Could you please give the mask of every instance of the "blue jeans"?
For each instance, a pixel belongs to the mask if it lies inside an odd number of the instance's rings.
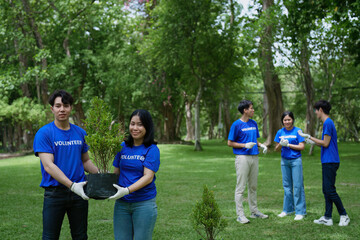
[[[301,157],[296,159],[290,159],[281,158],[281,167],[283,182],[284,194],[283,211],[287,213],[291,213],[295,211],[296,214],[301,215],[306,215],[306,207],[304,187],[303,180],[303,174],[302,161]]]
[[[42,240],[59,239],[61,228],[65,213],[67,213],[68,218],[70,226],[72,239],[76,239],[80,240],[87,239],[87,229],[88,207],[88,201],[83,200],[82,198],[74,193],[70,189],[64,188],[57,187],[53,188],[46,188],[44,193],[43,214],[43,231]]]
[[[347,215],[346,211],[343,206],[342,202],[339,196],[336,191],[335,183],[336,179],[336,173],[339,167],[339,163],[326,163],[322,164],[323,186],[323,192],[325,200],[325,217],[330,218],[332,217],[333,206],[333,202],[337,208],[339,215]]]
[[[139,202],[131,203],[125,202],[120,199],[116,201],[114,209],[114,218],[113,222],[114,226],[114,232],[115,240],[151,240],[157,216],[157,211],[156,198],[148,200]]]

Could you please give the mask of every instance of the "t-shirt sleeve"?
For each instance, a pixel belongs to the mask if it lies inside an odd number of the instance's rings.
[[[115,157],[113,162],[113,166],[117,168],[120,168],[120,164],[121,154],[122,153],[118,152]]]
[[[152,145],[154,146],[151,146],[147,154],[146,155],[145,160],[143,165],[147,168],[155,172],[156,172],[159,170],[160,160],[160,152],[157,146],[156,145]]]
[[[275,142],[279,143],[280,142],[281,128],[277,133],[274,139]]]
[[[84,153],[88,152],[89,148],[89,146],[84,139],[83,149],[82,147],[82,153]]]
[[[255,121],[256,127],[256,138],[260,138],[260,136],[257,123]]]
[[[117,153],[115,157],[113,162],[113,166],[117,168],[120,168],[121,152],[121,151]],[[125,145],[125,142],[122,142],[121,145],[122,149]]]
[[[228,135],[228,140],[233,141],[235,141],[235,131],[236,127],[235,124],[233,124],[230,129],[229,136]]]
[[[323,131],[324,135],[332,136],[332,130],[331,126],[327,120],[323,125]]]
[[[34,139],[33,148],[36,157],[37,156],[39,152],[50,153],[54,154],[54,149],[53,151],[51,140],[49,136],[46,131],[43,130],[45,129],[40,129],[36,134]]]

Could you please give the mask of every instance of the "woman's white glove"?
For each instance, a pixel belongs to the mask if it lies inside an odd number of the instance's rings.
[[[89,197],[84,193],[84,189],[83,188],[85,184],[86,186],[87,182],[83,181],[85,182],[78,182],[80,183],[73,182],[70,188],[70,190],[81,197],[85,200],[89,200]]]
[[[286,139],[281,139],[280,144],[282,146],[289,147],[289,141]]]
[[[298,134],[306,139],[310,139],[311,136],[308,134],[303,133],[300,129],[298,132]]]
[[[249,149],[253,148],[256,144],[255,142],[249,142],[245,144],[245,148]]]
[[[128,188],[124,188],[119,186],[120,185],[114,184],[112,185],[118,190],[117,193],[112,196],[111,196],[107,199],[112,199],[116,200],[123,197],[124,196],[129,194],[130,192]]]
[[[260,147],[263,148],[263,153],[266,154],[268,149],[266,145],[262,144],[260,144]]]

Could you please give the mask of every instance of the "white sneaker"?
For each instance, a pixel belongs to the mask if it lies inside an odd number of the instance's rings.
[[[281,217],[284,217],[289,215],[289,214],[283,211],[284,212],[282,212],[276,216],[283,218]]]
[[[256,212],[252,213],[251,212],[250,218],[259,218],[263,219],[268,218],[268,215],[264,214],[259,211]]]
[[[350,222],[350,217],[349,219],[348,215],[341,215],[340,218],[339,226],[348,226],[348,225]]]
[[[298,221],[296,220],[300,220],[304,219],[305,216],[303,215],[295,215],[295,216],[294,220]]]
[[[333,220],[331,219],[327,219],[329,220],[325,219],[325,218],[323,215],[322,217],[318,218],[320,219],[314,220],[314,223],[319,224],[323,224],[327,226],[332,226],[333,224]]]
[[[237,221],[243,224],[245,224],[251,222],[244,216],[238,216]]]

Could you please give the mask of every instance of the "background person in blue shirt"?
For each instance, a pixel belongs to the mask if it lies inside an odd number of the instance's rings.
[[[325,215],[314,221],[314,223],[319,224],[323,224],[329,226],[333,225],[332,214],[333,206],[333,202],[335,205],[339,213],[340,217],[339,226],[347,226],[351,220],[348,216],[340,198],[336,191],[335,183],[336,179],[336,173],[338,169],[340,164],[340,160],[338,151],[337,140],[337,134],[335,126],[333,121],[329,117],[329,113],[331,109],[331,106],[329,102],[325,100],[321,100],[317,102],[314,105],[316,117],[323,122],[323,127],[322,138],[321,140],[311,136],[309,134],[305,134],[300,131],[299,134],[305,138],[312,140],[317,145],[321,147],[321,161],[322,165],[323,187],[322,185],[325,202]]]
[[[283,211],[277,216],[284,217],[294,212],[296,215],[294,220],[302,220],[306,214],[305,194],[303,180],[303,172],[301,152],[305,148],[304,139],[298,132],[301,129],[294,126],[294,121],[295,121],[293,113],[289,111],[285,111],[282,115],[281,120],[284,127],[277,132],[274,141],[277,142],[275,148],[276,152],[281,150],[281,167],[283,183],[284,193]]]
[[[91,173],[97,173],[98,169],[91,161],[87,152],[89,148],[84,139],[86,132],[79,127],[70,123],[69,120],[72,108],[73,100],[72,96],[64,90],[56,90],[49,99],[49,103],[55,119],[54,121],[44,126],[36,133],[33,146],[35,155],[39,157],[41,161],[41,166],[42,180],[40,186],[45,188],[43,208],[43,239],[59,239],[62,224],[65,213],[67,213],[71,231],[72,239],[87,239],[87,229],[88,207],[88,198],[84,192],[83,187],[86,183],[84,170]]]
[[[251,222],[245,217],[242,201],[243,203],[243,196],[247,183],[248,185],[248,201],[251,214],[250,218],[268,218],[268,216],[259,211],[257,205],[257,194],[256,192],[257,188],[258,166],[258,153],[259,155],[258,147],[263,147],[263,153],[267,153],[267,147],[263,144],[259,143],[257,139],[260,137],[256,121],[251,119],[254,115],[253,103],[248,100],[243,100],[238,104],[238,109],[242,116],[232,124],[228,138],[228,146],[233,148],[233,152],[236,156],[235,161],[236,174],[237,176],[235,194],[235,198],[237,221],[243,224]]]
[[[108,199],[116,199],[114,210],[114,235],[116,240],[128,240],[132,239],[141,240],[151,240],[157,216],[157,211],[156,198],[157,192],[155,184],[155,173],[158,171],[160,163],[160,152],[154,140],[154,128],[151,116],[148,111],[139,109],[133,112],[130,118],[129,130],[130,134],[122,145],[122,149],[116,156],[113,163],[115,173],[119,174],[118,185],[113,184],[119,191]]]

